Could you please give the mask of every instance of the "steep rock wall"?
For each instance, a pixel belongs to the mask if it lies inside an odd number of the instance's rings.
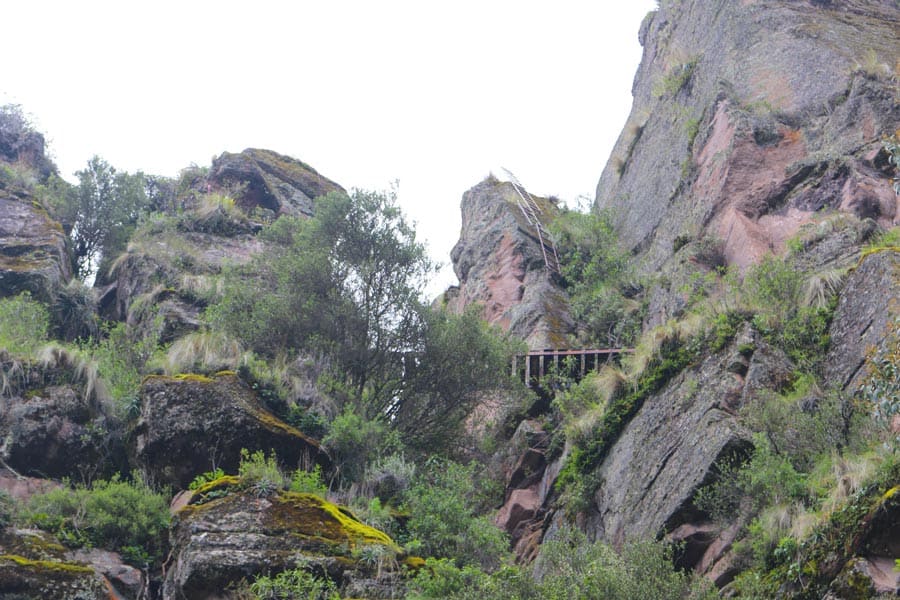
[[[745,267],[770,251],[781,252],[787,239],[823,211],[839,210],[889,226],[898,222],[898,200],[892,192],[880,139],[900,127],[896,58],[900,53],[900,10],[894,1],[808,2],[776,0],[730,1],[686,0],[666,3],[646,17],[639,34],[645,52],[633,86],[634,102],[631,115],[597,187],[596,207],[610,210],[623,241],[640,255],[644,272],[653,273],[671,257],[677,239],[720,238],[723,242],[727,262]]]
[[[532,349],[565,347],[567,336],[575,330],[568,312],[566,293],[555,283],[552,271],[546,267],[538,233],[518,205],[519,193],[513,185],[490,177],[464,193],[461,205],[462,223],[460,239],[450,255],[460,284],[446,293],[445,300],[451,310],[461,313],[467,305],[477,303],[483,306],[485,319],[490,323],[498,325],[525,340]],[[534,198],[543,219],[551,222],[558,210],[548,199]]]

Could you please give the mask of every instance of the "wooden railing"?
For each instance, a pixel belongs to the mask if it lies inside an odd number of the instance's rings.
[[[515,356],[512,363],[512,376],[518,376],[520,380],[530,387],[539,385],[544,378],[551,373],[563,375],[579,380],[592,371],[598,371],[606,364],[610,362],[618,356],[625,353],[632,353],[634,349],[614,348],[606,349],[550,349],[533,351]]]

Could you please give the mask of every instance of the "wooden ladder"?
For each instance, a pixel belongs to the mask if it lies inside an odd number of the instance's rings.
[[[529,224],[534,228],[537,233],[546,267],[553,273],[560,274],[560,263],[556,247],[550,234],[539,217],[543,212],[533,198],[521,184],[512,172],[503,168],[517,194],[516,202]]]

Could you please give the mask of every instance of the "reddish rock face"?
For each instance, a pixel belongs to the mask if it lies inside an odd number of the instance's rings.
[[[885,169],[880,140],[900,128],[900,105],[897,101],[895,61],[900,52],[900,10],[889,2],[791,2],[767,0],[739,2],[689,0],[651,12],[640,30],[645,53],[635,81],[632,113],[598,185],[596,206],[610,210],[624,242],[636,252],[646,273],[655,273],[670,259],[676,239],[721,238],[727,262],[745,268],[767,254],[784,252],[785,242],[805,224],[835,211],[888,226],[898,223],[898,200],[891,190],[889,169]]]
[[[449,290],[445,296],[449,309],[460,313],[470,304],[481,304],[485,321],[498,325],[526,341],[530,348],[564,347],[567,335],[573,331],[573,324],[568,313],[565,292],[554,282],[552,274],[545,264],[538,234],[523,214],[516,201],[517,193],[511,184],[488,178],[465,193],[462,202],[462,225],[461,236],[451,255],[460,286]],[[556,214],[556,206],[544,199],[536,199],[544,212],[541,218],[549,222]]]

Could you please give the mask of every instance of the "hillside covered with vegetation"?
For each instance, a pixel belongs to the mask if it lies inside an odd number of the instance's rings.
[[[460,283],[435,300],[424,295],[435,266],[391,191],[346,190],[297,159],[259,148],[219,155],[209,166],[188,166],[175,179],[122,171],[95,156],[70,184],[61,178],[20,106],[0,106],[0,598],[325,598],[492,599],[889,598],[900,590],[900,97],[897,69],[883,61],[897,53],[900,10],[892,2],[717,4],[685,1],[661,3],[640,29],[646,56],[636,79],[634,111],[601,179],[594,205],[583,213],[490,176],[462,196],[463,230],[451,257]],[[514,356],[554,348],[617,348],[614,358],[585,372],[575,357],[553,364],[541,379],[524,382],[512,368]],[[755,45],[739,61],[731,54],[751,32],[787,50],[766,63]],[[809,43],[831,60],[818,76],[785,56]]]

